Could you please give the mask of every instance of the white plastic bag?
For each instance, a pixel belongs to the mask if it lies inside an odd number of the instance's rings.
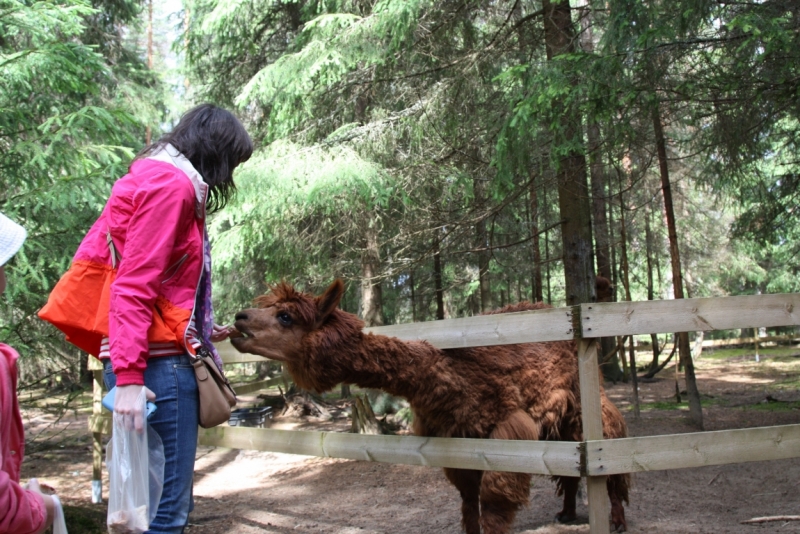
[[[106,461],[109,474],[109,497],[107,521],[109,534],[140,534],[148,530],[150,522],[155,518],[163,487],[164,454],[162,440],[149,424],[145,424],[145,431],[140,433],[124,424],[123,417],[115,412],[113,416],[113,432],[111,441],[107,450]],[[143,387],[137,402],[141,402],[143,413],[145,408],[145,391]]]
[[[69,534],[66,527],[65,518],[62,505],[59,498],[55,495],[51,496],[55,502],[55,515],[52,534]]]

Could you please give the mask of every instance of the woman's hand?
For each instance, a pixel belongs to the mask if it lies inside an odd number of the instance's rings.
[[[212,334],[210,338],[213,343],[216,343],[224,340],[228,338],[233,330],[233,327],[229,326],[222,326],[215,324],[214,325]]]
[[[144,386],[140,385],[126,385],[122,386],[117,386],[117,390],[115,396],[114,413],[122,416],[125,427],[129,429],[133,428],[140,433],[144,431],[144,423],[146,419],[145,410],[145,403],[140,401],[139,396],[144,389],[146,401],[155,401],[156,395],[150,390]]]

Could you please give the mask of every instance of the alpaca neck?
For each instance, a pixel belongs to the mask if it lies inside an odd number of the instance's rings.
[[[421,387],[432,379],[435,363],[441,356],[441,352],[428,344],[420,342],[407,343],[391,337],[372,335],[363,335],[360,345],[359,358],[353,361],[351,379],[357,386],[383,390],[395,396],[403,397],[412,402]]]
[[[417,391],[434,377],[432,371],[443,353],[423,341],[406,343],[395,338],[364,333],[359,330],[339,340],[336,344],[321,343],[315,348],[314,353],[301,373],[302,377],[298,384],[302,387],[323,391],[329,390],[340,383],[355,384],[363,388],[381,389],[395,396],[404,397],[412,403]],[[296,378],[300,378],[296,372],[292,370]]]

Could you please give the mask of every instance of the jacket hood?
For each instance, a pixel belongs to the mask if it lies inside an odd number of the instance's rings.
[[[204,181],[201,175],[193,166],[190,161],[171,144],[166,144],[157,151],[146,158],[168,163],[176,167],[187,175],[194,188],[196,201],[195,206],[196,216],[201,219],[205,217],[205,210],[206,202],[209,186]]]

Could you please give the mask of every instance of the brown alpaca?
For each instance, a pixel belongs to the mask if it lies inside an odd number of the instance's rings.
[[[364,333],[362,320],[337,308],[345,287],[338,279],[319,298],[296,291],[286,283],[273,286],[270,293],[255,300],[259,307],[238,312],[234,326],[242,335],[231,339],[236,349],[284,362],[299,387],[322,393],[341,383],[382,390],[408,400],[415,414],[414,433],[423,436],[471,438],[581,441],[582,434],[576,347],[572,341],[441,350],[424,341],[405,342],[396,338]],[[528,503],[531,474],[444,468],[447,479],[459,490],[462,498],[462,526],[468,534],[495,534],[508,533],[517,510]],[[612,508],[613,528],[623,532],[626,527],[622,502],[628,500],[628,475],[609,476],[607,486]],[[564,496],[563,508],[555,518],[563,522],[574,521],[579,478],[562,476],[556,477],[558,494]],[[602,392],[603,429],[605,438],[626,437],[626,425],[620,413]],[[500,313],[549,308],[543,303],[524,303],[493,312]]]

